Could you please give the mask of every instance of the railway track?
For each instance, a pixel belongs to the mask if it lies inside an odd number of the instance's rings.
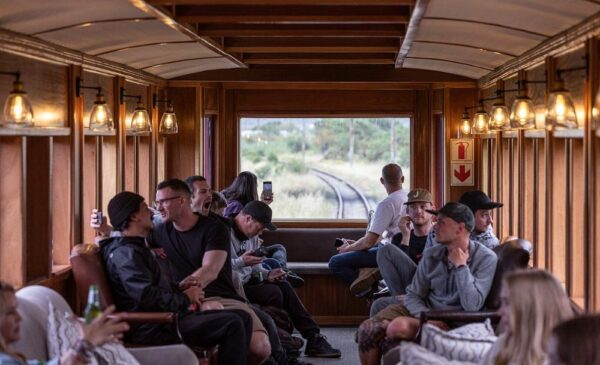
[[[334,175],[324,171],[312,168],[310,169],[312,173],[327,184],[335,192],[337,199],[337,210],[336,219],[363,219],[367,217],[370,209],[370,204],[360,189],[359,189],[350,183]]]

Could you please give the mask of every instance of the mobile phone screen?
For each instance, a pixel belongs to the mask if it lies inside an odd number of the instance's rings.
[[[263,190],[266,191],[272,191],[272,182],[270,181],[266,181],[264,182],[263,183]]]

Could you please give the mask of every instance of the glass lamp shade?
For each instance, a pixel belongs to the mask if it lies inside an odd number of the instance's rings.
[[[89,129],[93,131],[112,131],[114,128],[114,124],[111,112],[106,102],[103,94],[100,91],[96,96],[96,100],[92,109],[90,113],[89,122]]]
[[[526,129],[535,127],[535,111],[533,103],[531,99],[526,96],[521,95],[516,97],[513,103],[510,115],[510,119],[512,124],[512,127],[518,129]]]
[[[172,106],[169,106],[162,116],[159,125],[159,133],[164,134],[178,134],[178,128],[177,119]]]
[[[151,127],[149,115],[148,113],[141,103],[138,103],[134,112],[132,116],[131,123],[131,128],[134,133],[138,133],[151,132]]]
[[[466,110],[465,111],[461,118],[461,123],[459,127],[458,134],[458,138],[461,138],[461,136],[467,136],[471,134],[471,123],[470,118]]]
[[[508,109],[505,104],[501,102],[497,102],[492,105],[490,113],[490,122],[489,122],[491,130],[496,131],[505,130],[510,128],[510,117]]]
[[[5,103],[3,111],[3,126],[14,128],[25,127],[29,127],[33,126],[33,111],[30,103],[21,81],[15,81],[13,84],[13,90],[8,96]]]
[[[472,130],[471,130],[473,134],[484,134],[489,132],[489,118],[487,113],[481,108],[474,114],[472,126]]]
[[[549,94],[546,112],[546,128],[553,130],[558,129],[577,129],[578,127],[575,109],[570,93],[564,89],[564,85],[562,81],[558,81],[556,89]]]

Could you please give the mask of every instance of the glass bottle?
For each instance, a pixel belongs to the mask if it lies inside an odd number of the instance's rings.
[[[95,285],[91,285],[89,288],[87,304],[84,313],[85,320],[86,324],[91,323],[96,317],[100,316],[102,312],[100,305],[100,296],[98,287]]]

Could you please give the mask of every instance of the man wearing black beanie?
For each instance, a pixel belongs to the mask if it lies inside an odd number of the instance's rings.
[[[112,227],[121,232],[121,236],[108,238],[100,243],[100,248],[117,309],[121,311],[136,312],[174,312],[178,315],[177,327],[163,324],[144,324],[132,325],[127,337],[129,342],[150,345],[161,345],[182,342],[192,347],[210,347],[219,346],[218,364],[246,364],[248,347],[252,325],[250,317],[242,311],[232,310],[197,312],[204,299],[204,293],[201,287],[188,284],[184,287],[166,283],[157,261],[146,245],[145,238],[153,228],[152,212],[144,201],[143,197],[132,192],[124,191],[114,196],[108,204],[108,212]]]

